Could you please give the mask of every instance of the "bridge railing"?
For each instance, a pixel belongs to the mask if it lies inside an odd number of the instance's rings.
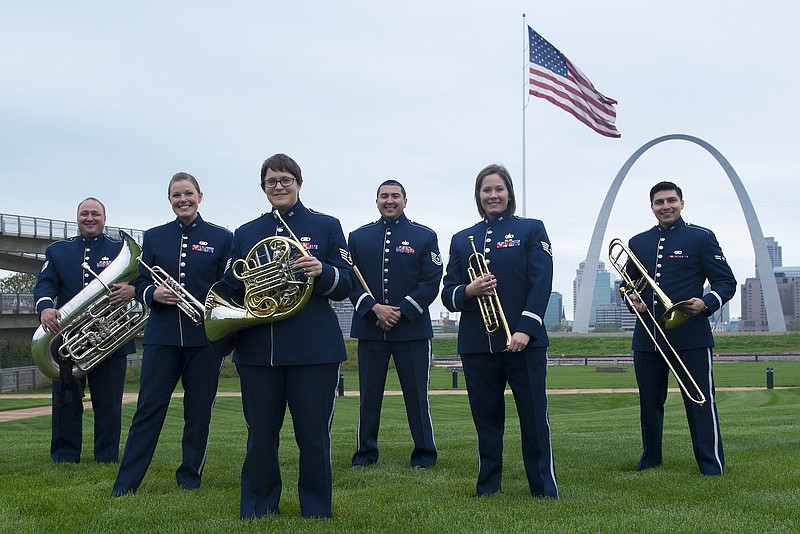
[[[35,306],[33,294],[0,293],[0,314],[35,314]]]
[[[62,239],[79,234],[77,223],[73,221],[65,221],[25,216],[6,214],[0,214],[0,235],[56,240]],[[106,226],[105,232],[115,238],[119,238],[119,230],[124,230],[141,243],[143,236],[143,230]]]

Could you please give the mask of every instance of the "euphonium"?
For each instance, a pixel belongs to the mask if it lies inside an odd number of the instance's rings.
[[[234,277],[243,282],[245,289],[243,306],[235,303],[230,292],[230,287],[222,282],[215,283],[210,289],[205,302],[205,327],[206,335],[213,349],[220,354],[227,354],[233,349],[233,334],[242,329],[256,325],[274,322],[289,318],[299,312],[312,296],[314,278],[305,276],[294,268],[294,258],[299,255],[306,256],[310,255],[285,222],[276,208],[274,215],[290,236],[273,236],[265,238],[253,246],[245,258],[236,260],[230,267]]]
[[[636,309],[631,300],[629,294],[634,294],[643,303],[642,292],[646,287],[650,287],[655,295],[668,310],[661,317],[660,321],[667,329],[676,327],[686,321],[691,316],[677,308],[684,302],[673,304],[664,292],[647,273],[646,268],[627,246],[620,239],[616,238],[609,243],[609,256],[610,262],[621,276],[623,283],[620,287],[620,291],[624,300],[634,312],[653,342],[656,349],[660,354],[673,374],[680,388],[692,402],[701,405],[706,402],[706,397],[673,346],[668,340],[662,328],[648,307],[646,312],[652,323],[654,331],[651,331],[642,314]],[[629,274],[627,266],[629,262],[639,274],[639,278],[635,279]],[[679,367],[675,368],[667,355],[668,351]],[[662,347],[655,333],[659,333],[666,347]]]
[[[135,240],[125,232],[119,231],[123,241],[123,247],[115,259],[97,276],[85,262],[82,267],[94,275],[94,279],[59,310],[61,315],[59,322],[61,332],[46,332],[42,326],[37,329],[32,340],[32,353],[34,361],[42,372],[55,381],[60,377],[59,359],[73,363],[72,373],[75,378],[82,377],[141,331],[147,320],[147,312],[134,299],[119,307],[112,306],[109,302],[110,287],[117,283],[126,283],[136,278],[139,272],[137,260],[141,250]]]
[[[490,295],[484,295],[477,298],[480,312],[483,320],[486,333],[490,336],[502,328],[506,338],[506,347],[511,343],[511,333],[503,311],[501,303],[495,289]],[[467,236],[473,249],[473,253],[468,260],[468,275],[471,282],[480,277],[490,273],[485,257],[482,253],[477,252],[474,242],[473,236]]]
[[[179,301],[176,306],[184,313],[197,325],[201,323],[203,319],[205,308],[204,304],[200,302],[185,288],[167,274],[163,268],[157,265],[152,267],[147,264],[139,254],[138,260],[139,264],[149,272],[156,287],[163,285],[178,297]]]

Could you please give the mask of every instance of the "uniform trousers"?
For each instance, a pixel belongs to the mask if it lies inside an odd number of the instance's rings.
[[[140,485],[152,460],[174,390],[180,378],[183,388],[184,428],[182,440],[182,461],[176,472],[177,485],[187,489],[193,489],[200,486],[207,450],[212,410],[216,395],[222,359],[209,346],[191,347],[156,345],[144,345],[140,379],[140,390],[136,410],[130,427],[123,457],[114,487],[114,494],[122,494],[136,491]]]
[[[100,463],[114,463],[118,462],[121,427],[121,408],[127,362],[127,357],[123,353],[107,357],[85,376],[65,386],[59,381],[53,381],[52,386],[53,405],[52,412],[51,457],[54,463],[79,463],[81,454],[82,438],[83,392],[88,380],[92,407],[94,414],[94,460]],[[71,390],[71,400],[62,404],[60,400],[67,390]]]
[[[248,436],[245,459],[242,467],[240,513],[242,519],[256,518],[278,512],[282,486],[278,453],[281,427],[284,421],[287,405],[290,411],[295,437],[299,450],[299,467],[298,490],[301,513],[304,517],[326,518],[332,516],[332,481],[330,428],[333,416],[339,373],[339,362],[321,364],[276,366],[258,366],[237,364],[241,385],[244,416],[248,427]]]
[[[547,347],[530,348],[518,353],[482,353],[461,355],[471,411],[478,436],[479,468],[477,496],[490,495],[501,490],[503,441],[505,417],[505,390],[506,382],[511,387],[520,421],[523,459],[531,495],[539,497],[559,498],[551,443],[546,391],[546,381]]]
[[[702,405],[695,404],[682,392],[685,409],[696,461],[701,473],[707,475],[721,475],[724,468],[724,455],[715,397],[715,392],[712,368],[712,357],[710,347],[677,351],[682,360],[706,398],[706,402]],[[636,470],[641,470],[662,465],[662,444],[664,413],[664,406],[667,396],[668,382],[670,371],[660,353],[634,351],[634,364],[640,396],[640,417],[642,434],[643,452]],[[669,354],[674,368],[680,368],[673,356]],[[688,380],[684,379],[684,383],[689,386]]]
[[[436,463],[437,455],[428,396],[431,350],[429,339],[403,341],[358,340],[358,363],[360,395],[357,450],[352,459],[352,465],[370,465],[378,460],[378,436],[381,410],[390,355],[394,357],[395,365],[403,393],[408,421],[414,444],[410,462],[413,467],[429,468]]]

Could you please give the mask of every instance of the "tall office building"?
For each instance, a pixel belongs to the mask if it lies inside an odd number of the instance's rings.
[[[550,295],[545,315],[543,320],[545,328],[549,331],[550,327],[555,324],[561,324],[565,323],[565,316],[563,306],[563,295],[559,292],[553,291]]]
[[[765,237],[766,244],[771,263],[773,268],[782,266],[782,248],[775,239],[774,237]],[[756,266],[755,271],[755,277],[759,279],[759,273],[758,266]]]
[[[597,306],[610,304],[614,303],[614,296],[611,284],[611,273],[606,270],[604,262],[599,261],[597,268],[594,292],[590,315],[589,325],[592,329],[597,323]],[[585,266],[585,262],[581,261],[576,272],[576,277],[573,282],[573,318],[577,307],[577,296],[580,290],[580,282]]]

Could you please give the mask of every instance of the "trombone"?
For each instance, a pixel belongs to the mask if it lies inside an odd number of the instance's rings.
[[[162,267],[158,266],[151,267],[144,261],[141,255],[138,258],[139,264],[145,268],[150,274],[155,286],[165,285],[180,300],[177,304],[178,308],[184,313],[197,325],[201,324],[204,316],[205,306],[194,297],[182,286],[176,281],[170,277]]]
[[[673,346],[668,340],[662,326],[667,329],[675,328],[683,323],[692,316],[677,308],[685,301],[674,304],[664,292],[647,273],[646,268],[621,239],[615,238],[610,242],[608,255],[610,262],[620,275],[623,281],[620,291],[625,302],[634,312],[653,342],[658,351],[675,377],[680,388],[692,402],[701,405],[707,401],[705,396]],[[651,288],[655,296],[667,309],[658,322],[649,308],[645,311],[653,323],[653,327],[661,336],[667,347],[662,347],[656,337],[655,332],[650,330],[641,312],[637,310],[630,298],[631,293],[636,295],[640,301],[644,302],[641,292],[647,287]],[[679,369],[689,382],[690,390],[668,357],[666,350],[672,355],[679,365]],[[639,278],[635,280],[627,270],[629,264],[633,266],[639,274]]]
[[[496,289],[490,294],[477,297],[479,308],[487,335],[492,335],[502,327],[506,340],[506,348],[510,344],[512,336],[498,295]],[[470,281],[473,281],[480,277],[490,273],[487,262],[484,255],[478,252],[475,246],[473,236],[467,236],[473,249],[473,254],[469,257],[467,270]]]

